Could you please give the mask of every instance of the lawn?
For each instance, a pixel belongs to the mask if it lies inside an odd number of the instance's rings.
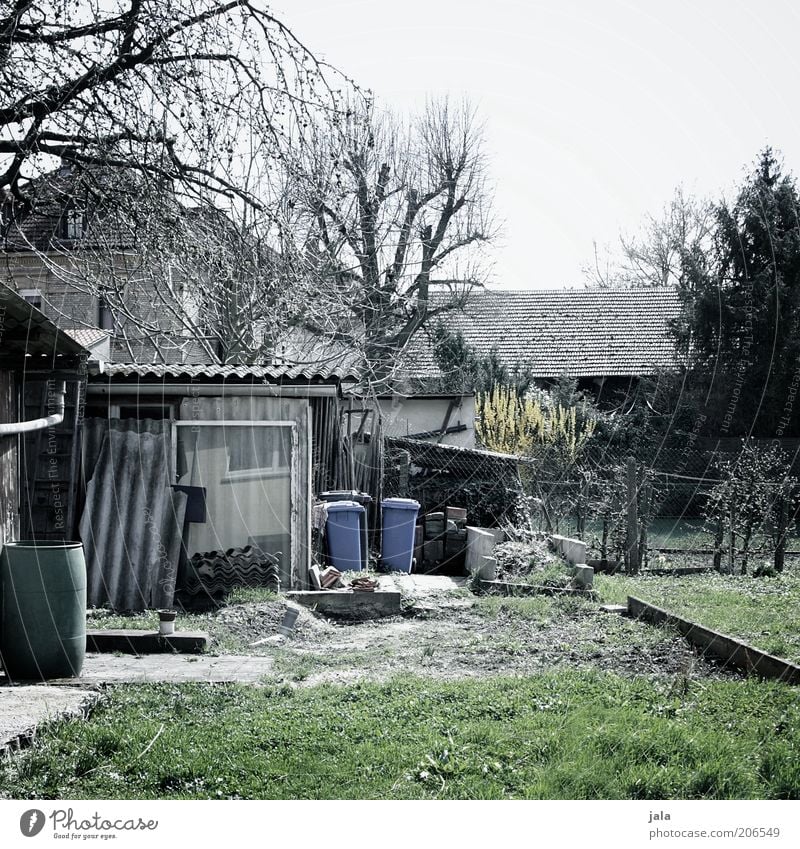
[[[344,686],[250,688],[236,685],[153,685],[116,688],[95,710],[90,721],[61,720],[40,731],[32,747],[0,762],[0,785],[11,798],[171,798],[532,799],[633,798],[796,798],[800,789],[800,705],[791,687],[754,681],[693,681],[679,677],[660,684],[597,672],[564,671],[527,677],[441,682],[415,677]]]
[[[774,577],[757,577],[711,573],[683,576],[651,576],[597,575],[594,584],[604,601],[612,603],[625,603],[628,595],[633,595],[683,617],[742,640],[770,653],[800,663],[800,571],[792,569]]]
[[[711,550],[714,544],[713,535],[706,530],[702,518],[661,517],[653,520],[648,527],[648,546],[655,549],[700,550]],[[587,522],[584,539],[598,552],[601,532],[601,524],[594,522]],[[795,533],[788,536],[787,547],[789,551],[800,551],[800,537]],[[562,528],[562,533],[575,535],[575,525]],[[759,544],[761,538],[757,537],[753,542],[753,549]]]

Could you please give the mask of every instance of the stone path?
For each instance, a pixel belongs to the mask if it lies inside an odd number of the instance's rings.
[[[150,654],[141,656],[102,654],[88,654],[80,678],[50,681],[44,684],[26,685],[9,685],[0,675],[0,749],[26,736],[37,724],[61,715],[79,712],[86,703],[94,699],[102,684],[158,682],[232,682],[255,683],[271,672],[272,662],[270,657]]]

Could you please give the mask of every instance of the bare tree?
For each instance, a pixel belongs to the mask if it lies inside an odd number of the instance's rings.
[[[335,125],[343,97],[357,103],[359,89],[311,54],[289,28],[257,2],[241,0],[81,0],[75,4],[57,0],[0,0],[0,185],[6,278],[20,288],[45,282],[47,311],[61,315],[63,325],[113,326],[118,354],[126,359],[184,359],[193,349],[196,359],[253,360],[265,356],[290,314],[289,301],[302,295],[286,264],[276,262],[276,210],[281,204],[279,174],[298,153],[310,128],[326,120]],[[19,258],[36,254],[36,268]]]
[[[113,0],[1,0],[0,5],[0,157],[0,186],[23,203],[31,200],[24,190],[25,181],[62,162],[130,168],[170,182],[191,197],[225,196],[258,203],[256,171],[283,154],[317,110],[336,109],[338,96],[327,80],[334,74],[314,57],[286,26],[258,3],[247,0]]]
[[[454,106],[446,100],[429,102],[423,114],[406,123],[369,105],[355,109],[345,118],[320,129],[291,174],[285,233],[294,239],[294,256],[319,283],[320,299],[304,315],[305,328],[330,339],[345,340],[360,351],[374,383],[386,380],[408,342],[432,317],[463,302],[471,287],[482,284],[486,273],[484,249],[498,231],[492,219],[485,148],[475,112],[467,103]]]
[[[595,243],[595,262],[584,268],[584,273],[591,285],[642,287],[680,285],[686,273],[686,259],[707,246],[710,240],[713,221],[713,210],[709,202],[685,194],[680,186],[658,216],[647,214],[638,232],[633,234],[620,234],[617,251],[601,251]]]

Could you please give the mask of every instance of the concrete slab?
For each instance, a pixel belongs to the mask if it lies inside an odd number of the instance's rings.
[[[628,611],[627,605],[606,604],[599,607],[600,611],[608,613],[612,613],[620,615],[627,615]]]
[[[236,682],[255,683],[272,671],[272,659],[265,656],[251,656],[229,655],[220,656],[169,654],[138,655],[120,655],[92,654],[87,655],[80,678],[51,682],[58,685],[69,685],[80,687],[93,686],[105,683],[213,682],[218,683]]]
[[[408,595],[428,595],[445,593],[468,586],[469,578],[465,576],[457,576],[395,573],[378,575],[379,583],[382,589],[389,589],[394,588]]]
[[[197,653],[206,649],[211,641],[208,633],[183,631],[164,636],[160,635],[158,631],[150,631],[130,629],[88,629],[87,634],[87,652],[119,652],[135,654],[168,653]]]
[[[272,672],[272,661],[270,657],[189,655],[175,654],[127,655],[87,654],[81,676],[77,678],[56,680],[38,684],[10,685],[4,676],[0,676],[0,749],[18,743],[20,739],[30,736],[32,729],[43,722],[65,715],[78,714],[97,697],[102,684],[211,682],[216,683],[256,683]]]
[[[32,734],[35,726],[52,719],[71,714],[80,715],[87,703],[96,698],[96,694],[75,687],[55,686],[49,685],[24,685],[18,686],[0,685],[0,749],[17,744]]]

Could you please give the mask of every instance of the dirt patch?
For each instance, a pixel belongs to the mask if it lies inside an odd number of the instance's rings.
[[[460,590],[423,593],[419,605],[410,605],[405,616],[359,623],[341,624],[318,619],[309,611],[301,610],[296,636],[282,644],[260,646],[252,652],[273,656],[276,680],[307,684],[351,682],[357,680],[384,680],[398,673],[412,673],[442,679],[504,675],[527,675],[562,666],[605,669],[629,676],[690,678],[729,675],[698,656],[684,640],[670,628],[660,628],[600,611],[598,604],[584,599],[537,597],[533,599],[480,599]],[[278,629],[285,604],[271,603],[267,605],[242,605],[221,612],[223,625],[235,631],[238,639],[252,642]]]
[[[238,604],[223,608],[216,613],[207,615],[207,627],[214,639],[212,650],[223,652],[230,650],[238,652],[265,638],[276,635],[286,613],[290,608],[299,611],[292,640],[296,644],[324,640],[326,635],[333,627],[328,621],[313,614],[307,609],[299,605],[279,599],[274,601],[246,604]]]

